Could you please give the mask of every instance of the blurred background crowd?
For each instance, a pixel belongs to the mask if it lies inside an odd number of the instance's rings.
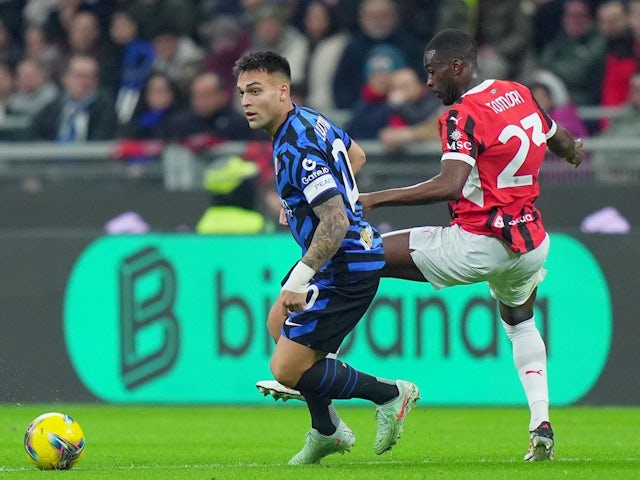
[[[39,140],[61,142],[118,139],[179,139],[198,149],[225,140],[250,140],[262,135],[249,130],[238,109],[232,67],[235,60],[248,50],[273,49],[291,60],[295,101],[334,115],[357,139],[378,139],[391,149],[410,142],[437,138],[436,121],[441,106],[427,91],[422,63],[423,47],[438,30],[450,27],[463,28],[478,38],[481,66],[487,78],[515,79],[531,86],[541,104],[578,136],[613,134],[619,129],[638,132],[640,97],[640,0],[368,0],[0,0],[0,122],[22,127],[4,129],[2,140]],[[580,118],[579,109],[584,106],[630,107],[622,123],[608,118]]]
[[[427,91],[422,63],[424,46],[441,28],[462,28],[476,37],[480,52],[480,65],[486,77],[517,80],[530,86],[541,106],[579,138],[636,138],[640,129],[640,0],[29,0],[0,0],[0,142],[53,142],[63,144],[101,140],[118,142],[118,157],[139,164],[158,160],[168,145],[179,145],[190,152],[201,152],[228,141],[248,142],[240,156],[257,164],[262,185],[269,183],[270,153],[265,133],[250,131],[240,109],[232,68],[236,59],[249,50],[270,49],[285,55],[291,61],[294,101],[315,108],[346,128],[355,139],[377,141],[385,151],[396,152],[414,143],[438,139],[437,121],[443,106]]]

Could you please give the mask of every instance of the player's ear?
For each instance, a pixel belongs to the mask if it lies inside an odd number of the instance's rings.
[[[456,58],[451,61],[450,66],[451,69],[453,74],[456,75],[460,74],[462,71],[464,66],[464,62],[460,59]]]
[[[290,87],[288,83],[281,83],[279,87],[279,98],[281,102],[284,102],[290,95]]]

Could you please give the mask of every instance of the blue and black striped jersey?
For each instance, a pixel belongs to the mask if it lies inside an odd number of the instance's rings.
[[[359,192],[349,163],[347,151],[351,145],[351,139],[342,129],[334,125],[316,111],[295,105],[273,138],[274,164],[278,192],[293,236],[302,249],[302,255],[307,251],[319,222],[312,208],[337,195],[342,196],[350,226],[339,250],[320,271],[335,274],[350,272],[363,272],[381,269],[384,265],[382,241],[378,233],[363,217],[362,207],[358,200]]]

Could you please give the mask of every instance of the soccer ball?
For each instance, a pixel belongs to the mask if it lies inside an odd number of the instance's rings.
[[[41,415],[32,421],[25,432],[24,445],[28,458],[39,468],[43,470],[60,470],[69,469],[79,461],[84,452],[85,440],[83,431],[78,422],[68,415],[55,412],[49,412]]]

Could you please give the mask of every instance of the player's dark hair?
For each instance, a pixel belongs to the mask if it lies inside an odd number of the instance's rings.
[[[234,66],[233,71],[236,76],[244,72],[253,71],[265,71],[269,74],[278,73],[284,74],[289,81],[291,78],[291,72],[289,62],[284,56],[272,51],[257,51],[248,53],[237,60]]]
[[[445,29],[434,36],[425,48],[425,61],[427,52],[434,51],[436,58],[440,61],[450,61],[457,58],[473,64],[477,63],[478,48],[475,39],[470,35],[462,30],[454,29]]]

